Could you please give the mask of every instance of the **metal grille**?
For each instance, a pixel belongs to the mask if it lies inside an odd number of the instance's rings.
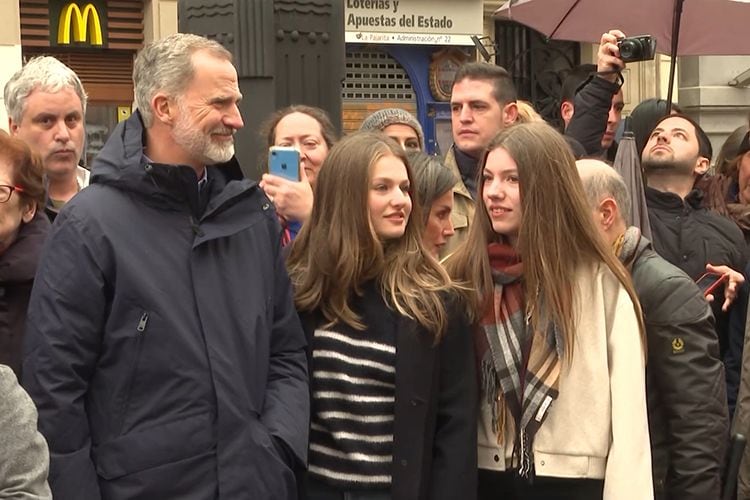
[[[406,71],[392,58],[386,53],[374,50],[364,50],[360,51],[346,51],[346,77],[343,83],[342,94],[343,101],[367,101],[414,102],[416,98]]]
[[[559,99],[563,80],[569,71],[580,63],[580,44],[575,42],[549,40],[540,33],[512,21],[497,21],[495,26],[497,51],[496,64],[505,67],[511,74],[520,98],[531,102],[536,110],[550,123],[556,123],[562,128]]]

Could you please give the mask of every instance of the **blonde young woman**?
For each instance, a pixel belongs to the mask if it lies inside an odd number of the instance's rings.
[[[467,243],[446,262],[449,272],[475,289],[472,312],[476,323],[475,340],[481,383],[478,449],[480,499],[568,499],[645,500],[653,498],[645,393],[641,311],[627,273],[596,233],[572,156],[564,138],[544,123],[527,123],[508,128],[492,141],[480,165],[479,190],[483,203],[476,212]]]
[[[306,498],[316,500],[351,498],[373,500],[454,500],[476,491],[476,455],[477,389],[472,344],[465,315],[458,310],[450,278],[422,244],[420,207],[413,203],[411,193],[413,179],[403,148],[382,134],[358,133],[341,140],[331,151],[319,175],[313,212],[293,245],[288,265],[295,288],[295,301],[308,337],[312,411]]]

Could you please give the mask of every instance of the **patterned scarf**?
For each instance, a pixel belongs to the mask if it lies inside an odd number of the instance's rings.
[[[522,280],[523,266],[514,249],[507,244],[493,243],[488,248],[494,284],[492,307],[488,307],[475,337],[475,343],[479,359],[483,394],[492,410],[493,427],[498,437],[498,444],[502,444],[506,426],[505,419],[507,409],[513,417],[516,440],[513,451],[514,463],[518,463],[520,476],[528,478],[533,474],[532,444],[535,434],[546,418],[550,405],[558,397],[558,384],[563,348],[563,343],[556,327],[551,322],[545,332],[533,331],[529,327],[534,304],[525,308]]]

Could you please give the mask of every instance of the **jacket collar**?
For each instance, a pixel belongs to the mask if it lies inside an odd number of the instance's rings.
[[[669,192],[663,192],[650,187],[645,187],[646,202],[649,209],[660,209],[670,211],[682,211],[686,209],[691,209],[696,210],[701,208],[701,204],[704,194],[700,189],[695,188],[686,196],[684,200],[677,194]]]
[[[189,209],[196,218],[204,214],[205,203],[200,202],[197,184],[198,180],[193,168],[186,165],[161,164],[149,161],[144,154],[146,132],[140,112],[136,110],[129,119],[119,123],[98,156],[93,162],[91,183],[108,185],[121,190],[130,192],[145,199],[147,203],[156,204],[161,207],[176,210]],[[207,167],[210,184],[204,188],[209,199],[205,214],[216,209],[230,198],[256,186],[254,182],[246,180],[228,190],[233,181],[243,180],[243,175],[235,156],[228,163]]]
[[[462,180],[462,175],[456,157],[456,149],[454,145],[447,153],[444,161],[446,166],[451,170],[457,180],[456,184],[454,185],[453,192],[473,201],[473,197]]]

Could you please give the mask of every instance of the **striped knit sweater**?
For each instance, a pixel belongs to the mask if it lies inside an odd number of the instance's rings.
[[[345,490],[390,489],[395,396],[396,314],[388,308],[377,290],[372,286],[366,289],[363,297],[354,299],[352,305],[367,327],[366,331],[358,331],[346,325],[336,325],[332,328],[315,330],[313,338],[312,385],[313,392],[309,458],[309,473],[316,479]]]

